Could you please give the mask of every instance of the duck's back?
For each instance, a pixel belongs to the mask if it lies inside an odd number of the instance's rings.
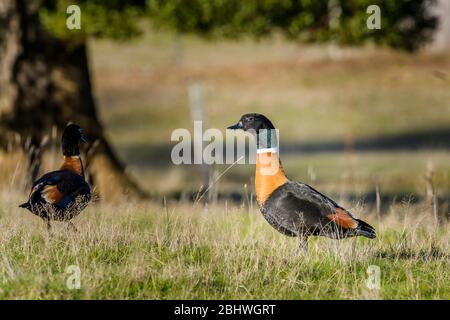
[[[58,170],[46,174],[34,182],[29,198],[28,202],[21,206],[27,208],[35,214],[40,216],[44,216],[52,213],[52,218],[56,220],[63,220],[70,219],[81,211],[87,204],[91,197],[91,191],[89,186],[83,177],[70,170]]]
[[[360,220],[357,219],[331,199],[306,184],[290,181],[275,190],[268,199],[261,210],[263,214],[270,224],[279,231],[287,235],[295,236],[300,234],[319,235],[324,235],[334,238],[338,238],[359,235],[355,232]]]

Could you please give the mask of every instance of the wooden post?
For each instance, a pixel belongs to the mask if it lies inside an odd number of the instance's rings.
[[[202,125],[202,133],[205,127],[206,117],[204,103],[203,84],[197,81],[193,81],[189,86],[188,93],[189,91],[189,101],[190,105],[191,117],[192,121],[201,121]],[[210,172],[211,170],[210,165],[205,164],[203,160],[200,166],[202,177],[203,190],[207,190],[210,183]],[[204,148],[204,143],[202,138],[202,153]],[[208,194],[212,194],[210,189]]]
[[[436,225],[438,224],[438,213],[437,198],[434,183],[434,169],[431,160],[429,160],[427,164],[427,172],[425,177],[426,183],[426,200],[428,208],[430,208],[431,214],[433,215]]]
[[[377,181],[376,188],[376,212],[377,216],[378,224],[380,224],[381,206],[381,198],[379,184]]]

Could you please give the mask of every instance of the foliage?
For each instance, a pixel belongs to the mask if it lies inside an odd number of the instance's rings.
[[[412,51],[428,41],[437,23],[436,18],[427,13],[427,8],[434,4],[435,0],[315,0],[245,0],[138,0],[120,1],[116,0],[100,1],[80,0],[76,2],[82,9],[83,28],[78,34],[100,37],[125,38],[139,34],[139,20],[148,18],[157,26],[170,28],[182,33],[194,33],[213,38],[236,38],[245,35],[250,35],[258,38],[278,31],[295,40],[312,42],[333,41],[343,44],[355,45],[370,41],[380,44]],[[49,30],[62,37],[71,37],[74,32],[67,30],[64,26],[66,16],[65,9],[70,2],[67,0],[51,0],[42,11],[42,20]],[[366,11],[368,6],[376,4],[381,8],[381,30],[369,30],[365,24],[369,15]]]
[[[341,25],[333,31],[333,35],[343,43],[352,44],[357,44],[366,39],[370,39],[374,42],[396,48],[402,48],[411,51],[418,49],[424,43],[430,40],[433,32],[437,25],[437,18],[429,13],[427,10],[437,2],[434,0],[425,0],[421,1],[411,0],[359,0],[341,1],[342,10],[341,19]],[[381,12],[381,30],[370,30],[364,27],[367,19],[366,8],[373,4],[379,5]]]
[[[48,0],[40,11],[40,19],[46,29],[59,38],[63,38],[70,39],[91,36],[99,38],[126,39],[139,35],[141,31],[138,24],[138,20],[140,15],[139,8],[144,8],[144,1],[138,1],[131,0],[127,1],[111,0],[102,1],[100,0],[79,0],[75,1],[65,0]],[[81,30],[69,30],[66,26],[66,20],[68,16],[66,12],[67,7],[73,4],[79,5],[81,12]]]

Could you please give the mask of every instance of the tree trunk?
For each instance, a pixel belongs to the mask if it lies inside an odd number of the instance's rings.
[[[138,197],[147,197],[146,193],[129,177],[104,134],[104,130],[99,120],[92,92],[86,44],[85,39],[67,41],[54,38],[41,26],[37,12],[41,1],[13,0],[1,0],[0,5],[0,145],[5,146],[12,140],[13,134],[20,137],[20,145],[29,155],[30,180],[34,180],[38,176],[45,139],[56,126],[60,135],[69,121],[79,124],[90,139],[84,150],[86,155],[86,171],[91,180],[103,173],[109,179],[115,179],[114,187],[121,186],[123,190]],[[100,192],[112,185],[109,180],[103,188],[100,184]]]

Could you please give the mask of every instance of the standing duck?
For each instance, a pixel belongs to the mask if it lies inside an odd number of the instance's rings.
[[[87,205],[91,197],[91,190],[84,178],[84,170],[79,149],[79,142],[86,142],[82,129],[77,125],[71,124],[66,127],[62,136],[62,144],[63,162],[59,170],[47,173],[33,183],[32,189],[27,202],[23,203],[19,207],[27,209],[36,215],[40,217],[46,222],[49,231],[51,227],[50,221],[68,221],[70,227],[75,229],[74,225],[69,221],[74,217],[78,215]]]
[[[308,251],[307,241],[309,236],[324,236],[336,239],[358,236],[363,236],[369,238],[376,238],[375,229],[364,221],[360,220],[347,210],[328,197],[306,184],[289,180],[284,173],[278,154],[278,148],[276,131],[270,120],[261,114],[254,113],[243,115],[237,124],[228,127],[228,129],[249,131],[256,137],[257,147],[255,183],[256,199],[262,214],[272,227],[283,234],[300,238],[299,250]]]

